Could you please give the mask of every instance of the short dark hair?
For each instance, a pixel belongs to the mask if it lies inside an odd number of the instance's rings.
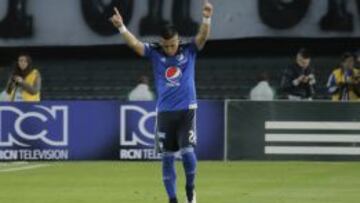
[[[298,52],[297,54],[306,59],[312,58],[311,57],[311,55],[309,50],[305,48],[301,48]]]
[[[160,34],[163,39],[168,40],[172,38],[177,35],[178,35],[178,32],[176,28],[174,27],[176,26],[170,25],[165,25],[161,31],[161,34]]]

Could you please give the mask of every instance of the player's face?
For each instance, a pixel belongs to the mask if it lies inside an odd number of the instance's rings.
[[[176,35],[172,38],[167,40],[165,39],[161,39],[161,45],[166,55],[171,56],[177,55],[175,54],[177,53],[179,46],[179,37],[180,36]]]
[[[25,70],[28,66],[29,64],[27,58],[24,56],[20,56],[18,59],[18,65],[21,70]]]
[[[303,68],[308,68],[310,66],[311,60],[310,58],[305,58],[299,54],[298,53],[296,60],[298,65]]]

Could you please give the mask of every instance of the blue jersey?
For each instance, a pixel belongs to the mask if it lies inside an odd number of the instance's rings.
[[[168,56],[163,52],[161,47],[157,45],[145,44],[145,57],[150,58],[153,68],[157,93],[157,110],[160,112],[184,110],[197,108],[196,92],[194,79],[195,75],[195,61],[197,54],[197,46],[193,43],[180,45],[178,52],[175,56]]]

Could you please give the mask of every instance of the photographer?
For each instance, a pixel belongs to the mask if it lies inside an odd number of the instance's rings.
[[[310,66],[311,60],[310,55],[306,49],[300,49],[297,54],[296,58],[296,62],[293,64],[288,66],[285,70],[282,77],[281,85],[282,91],[286,93],[288,99],[293,101],[308,100],[312,100],[315,93],[315,87],[316,81],[314,73],[312,67]]]
[[[340,67],[334,70],[330,76],[327,85],[329,94],[332,94],[332,101],[354,101],[359,100],[360,96],[359,86],[360,82],[360,72],[354,67],[355,63],[355,58],[353,54],[349,53],[345,53],[342,57]]]
[[[9,79],[7,84],[6,91],[9,96],[9,101],[13,101],[37,102],[40,101],[41,79],[41,76],[38,70],[33,68],[32,63],[32,58],[28,55],[23,54],[18,57],[15,68]]]

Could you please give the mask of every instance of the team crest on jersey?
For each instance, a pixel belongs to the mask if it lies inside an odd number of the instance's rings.
[[[167,86],[174,87],[180,86],[180,80],[182,76],[182,72],[180,68],[175,66],[173,66],[166,69],[165,76],[168,82],[169,82]]]
[[[185,57],[184,54],[181,54],[177,55],[176,59],[177,57],[177,60],[182,61],[186,58]]]
[[[177,55],[176,58],[179,62],[180,65],[187,63],[187,59],[184,54],[180,53],[182,54]]]

